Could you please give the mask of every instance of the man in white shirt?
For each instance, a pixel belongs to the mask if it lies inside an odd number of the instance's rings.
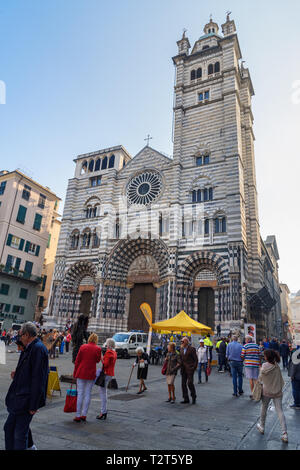
[[[209,356],[209,352],[208,348],[204,345],[204,340],[200,338],[200,342],[199,340],[200,345],[197,351],[198,363],[198,384],[202,383],[201,382],[202,370],[204,370],[206,381],[207,382],[208,381],[207,368],[207,367],[210,363]]]

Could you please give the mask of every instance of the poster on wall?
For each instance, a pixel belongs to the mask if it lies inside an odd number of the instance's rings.
[[[244,335],[246,336],[248,335],[253,337],[253,341],[256,342],[256,325],[254,324],[245,324],[244,327]]]

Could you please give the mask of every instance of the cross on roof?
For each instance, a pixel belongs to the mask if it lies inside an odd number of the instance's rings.
[[[147,146],[149,146],[149,140],[153,139],[150,135],[149,133],[146,138],[145,137],[144,141],[147,141]]]

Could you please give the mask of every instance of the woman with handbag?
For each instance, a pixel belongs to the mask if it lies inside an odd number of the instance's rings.
[[[165,402],[175,403],[176,398],[175,395],[175,386],[174,384],[178,369],[181,367],[181,361],[180,354],[176,352],[176,344],[172,342],[168,344],[167,350],[166,363],[165,373],[166,375],[166,380],[168,387],[169,399]]]
[[[91,397],[91,392],[96,376],[96,364],[100,362],[101,358],[101,348],[97,346],[98,340],[98,336],[93,332],[88,339],[88,343],[81,346],[78,352],[75,363],[73,377],[77,379],[77,407],[76,416],[73,421],[77,422],[86,421],[86,419]]]
[[[115,373],[114,369],[117,358],[117,354],[115,350],[115,342],[112,338],[106,339],[106,345],[107,349],[102,361],[103,365],[101,373],[102,375],[102,385],[100,385],[101,410],[101,414],[95,417],[100,420],[106,420],[107,414],[107,385],[110,380],[114,377]]]
[[[140,382],[139,392],[136,394],[140,394],[144,392],[147,388],[145,385],[144,380],[146,380],[148,371],[149,358],[148,354],[143,351],[145,350],[141,347],[138,347],[136,350],[137,357],[134,365],[138,365],[137,374],[137,379],[141,381]]]
[[[264,434],[264,430],[267,412],[270,401],[273,400],[274,405],[281,425],[282,433],[281,440],[287,443],[288,439],[286,422],[282,407],[282,399],[283,393],[282,391],[284,383],[279,365],[280,361],[280,357],[278,353],[271,349],[266,349],[264,352],[264,357],[266,362],[262,365],[258,379],[258,382],[262,383],[262,395],[261,397],[262,403],[260,421],[257,425],[257,428],[261,434]]]

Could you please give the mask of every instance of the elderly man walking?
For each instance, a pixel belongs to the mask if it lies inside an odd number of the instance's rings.
[[[233,383],[233,392],[234,390],[233,396],[238,397],[244,393],[242,388],[243,386],[243,363],[241,355],[242,350],[242,346],[237,340],[237,336],[233,336],[232,341],[228,344],[226,352],[226,357],[230,363]],[[239,395],[238,394],[239,391]]]
[[[196,349],[189,344],[189,339],[186,337],[184,337],[181,342],[181,353],[180,351],[181,359],[181,365],[182,385],[183,401],[181,401],[182,404],[186,403],[190,403],[188,392],[189,387],[192,399],[192,404],[196,404],[196,393],[194,383],[194,373],[197,368],[198,364],[198,360],[197,356]]]
[[[9,415],[4,426],[5,436],[5,446],[6,450],[27,450],[29,426],[32,419],[37,410],[45,405],[46,397],[49,365],[48,360],[48,353],[47,349],[37,336],[37,328],[33,323],[27,322],[22,325],[19,335],[25,349],[20,358],[16,370],[11,373],[12,382],[8,391],[5,402]]]

